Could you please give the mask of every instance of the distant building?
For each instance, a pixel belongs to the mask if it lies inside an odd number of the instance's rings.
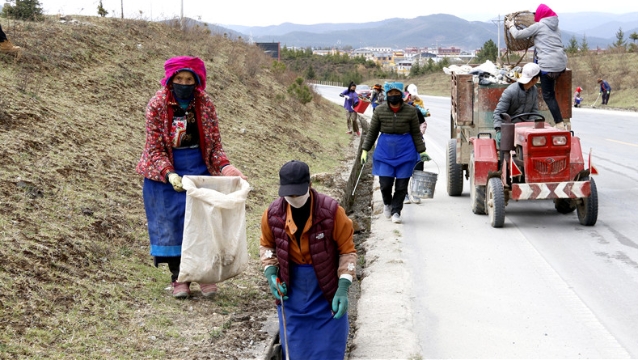
[[[268,43],[255,43],[255,46],[256,45],[263,49],[265,53],[269,55],[273,58],[279,61],[280,61],[280,43],[278,42],[272,42]]]
[[[411,68],[413,63],[412,60],[407,60],[403,59],[405,60],[398,60],[395,65],[395,69],[398,75],[409,75]]]

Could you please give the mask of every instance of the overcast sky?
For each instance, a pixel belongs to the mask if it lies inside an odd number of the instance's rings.
[[[257,26],[277,25],[287,22],[298,24],[341,23],[362,23],[395,18],[411,18],[440,13],[453,15],[471,21],[490,21],[509,13],[525,10],[534,10],[541,2],[524,0],[519,1],[503,0],[394,1],[382,0],[345,1],[341,0],[274,0],[269,1],[261,0],[183,0],[184,16],[200,20],[211,24]],[[123,1],[125,17],[158,20],[170,18],[180,15],[182,0],[101,0],[109,15],[120,17],[122,1]],[[544,2],[558,14],[570,12],[604,12],[620,14],[638,12],[638,0],[577,0],[571,1],[562,0],[553,2]],[[46,14],[69,14],[97,15],[98,0],[40,0]]]

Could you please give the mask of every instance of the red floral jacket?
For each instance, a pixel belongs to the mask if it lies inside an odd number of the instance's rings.
[[[176,104],[172,94],[168,89],[162,87],[148,103],[146,111],[146,145],[136,168],[137,173],[151,180],[166,182],[165,176],[169,171],[174,171],[173,162],[172,143],[169,133],[172,125],[173,117],[172,105]],[[202,155],[210,175],[221,175],[221,168],[230,163],[223,149],[218,124],[216,109],[209,96],[204,92],[195,90],[195,105]]]

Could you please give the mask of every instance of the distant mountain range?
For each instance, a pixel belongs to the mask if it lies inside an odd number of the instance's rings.
[[[278,25],[253,27],[236,25],[208,25],[214,33],[224,32],[257,42],[278,42],[289,47],[312,47],[319,48],[351,46],[355,48],[374,46],[401,48],[412,46],[425,47],[454,47],[469,51],[480,48],[490,39],[498,44],[498,31],[501,31],[500,38],[501,47],[506,47],[501,27],[491,22],[469,21],[447,14],[436,14],[409,19],[394,18],[381,21],[365,23],[353,23],[304,25],[285,23]],[[629,35],[634,32],[638,32],[638,11],[621,15],[595,12],[559,14],[560,26],[564,44],[568,45],[571,38],[575,37],[580,45],[585,36],[590,48],[605,48],[616,41],[616,34],[621,27],[627,42],[631,42]]]

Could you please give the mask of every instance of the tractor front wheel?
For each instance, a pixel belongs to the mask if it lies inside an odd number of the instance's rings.
[[[505,200],[503,184],[500,178],[495,177],[488,179],[486,206],[488,215],[489,215],[491,226],[495,228],[500,228],[504,226],[505,208]]]
[[[589,178],[590,177],[586,177],[581,180],[590,180],[591,192],[589,196],[585,198],[579,199],[576,208],[579,221],[581,225],[588,226],[593,226],[597,222],[598,208],[598,202],[597,189],[594,180]]]

